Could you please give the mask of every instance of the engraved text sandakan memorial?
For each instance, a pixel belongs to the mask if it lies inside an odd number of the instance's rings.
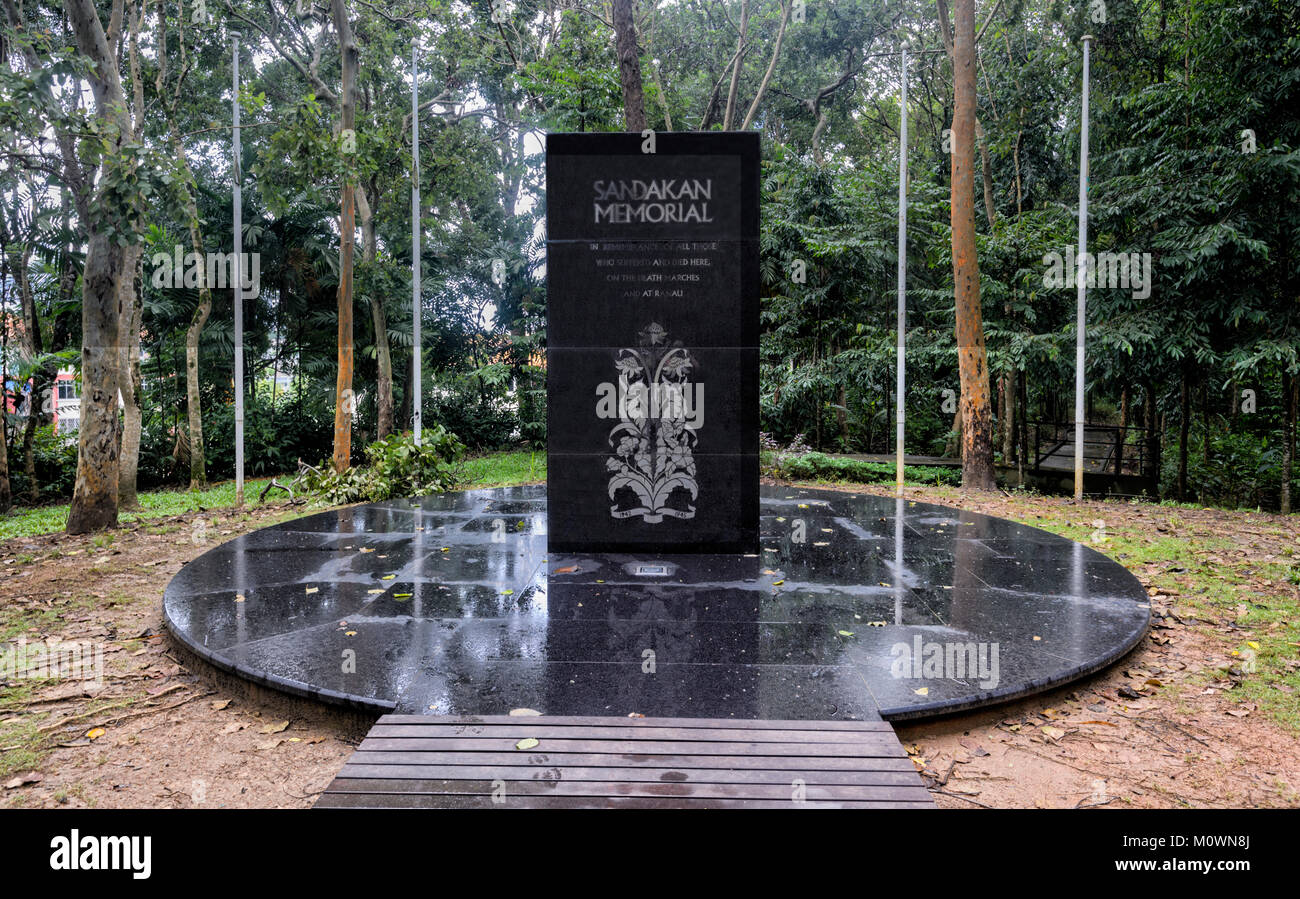
[[[758,488],[758,140],[756,134],[553,134],[547,138],[548,315],[548,479],[549,545],[560,551],[751,552],[757,548]]]

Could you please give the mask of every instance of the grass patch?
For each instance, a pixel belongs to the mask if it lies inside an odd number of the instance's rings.
[[[896,477],[896,463],[874,462],[813,452],[797,455],[768,451],[759,454],[763,472],[777,479],[816,483],[833,483],[894,484]],[[904,467],[904,482],[909,485],[922,486],[960,485],[961,469],[937,466],[909,466]]]
[[[227,480],[198,491],[176,488],[140,493],[139,500],[142,508],[137,511],[122,511],[118,522],[124,525],[200,512],[235,507],[235,483]],[[546,475],[546,456],[544,451],[508,451],[480,455],[466,460],[464,467],[465,487],[492,487],[544,482]],[[0,540],[62,532],[66,528],[69,504],[59,504],[15,509],[0,519]],[[270,478],[248,479],[245,483],[246,506],[257,507],[257,496]],[[286,520],[327,506],[321,501],[310,502],[305,509],[286,515]],[[148,533],[159,535],[176,532],[176,525],[168,524],[146,529]],[[94,537],[95,548],[107,548],[114,539],[111,533]],[[274,502],[283,501],[287,496],[281,491],[273,491],[267,499]],[[281,482],[289,480],[291,476],[281,476]]]
[[[43,748],[46,742],[38,731],[36,721],[27,719],[36,716],[28,716],[15,723],[0,725],[0,746],[6,750],[0,753],[0,780],[5,780],[19,773],[39,769],[48,751]]]
[[[544,482],[547,474],[546,455],[544,451],[508,451],[481,455],[467,459],[464,464],[464,475],[466,487],[483,487],[506,486]]]
[[[11,603],[0,605],[0,644],[34,633],[54,633],[69,613],[94,608],[99,599],[90,597],[56,599],[49,606],[30,603]],[[4,701],[0,701],[1,709]]]
[[[119,524],[129,524],[201,511],[233,507],[235,503],[235,485],[232,480],[215,484],[202,490],[192,492],[186,489],[173,488],[138,494],[141,507],[139,511],[122,511],[119,516]],[[59,504],[15,509],[0,519],[0,540],[60,532],[66,528],[70,504]],[[244,482],[246,502],[251,505],[257,505],[257,495],[270,478],[261,478]],[[270,498],[279,499],[284,497],[283,492],[274,492]]]
[[[0,758],[0,780],[6,779],[18,773],[38,769],[47,753],[45,746],[47,742],[38,731],[37,715],[25,715],[9,723],[0,723]],[[8,718],[13,714],[24,710],[34,694],[35,687],[46,682],[34,680],[17,680],[13,686],[0,688],[0,720]]]
[[[1171,605],[1190,608],[1213,622],[1233,615],[1232,624],[1243,633],[1233,642],[1226,627],[1217,624],[1207,629],[1212,636],[1230,641],[1224,645],[1224,662],[1241,674],[1240,684],[1231,691],[1232,698],[1257,704],[1260,712],[1292,732],[1300,732],[1300,601],[1291,587],[1300,581],[1300,569],[1292,562],[1265,562],[1231,556],[1240,545],[1227,538],[1196,538],[1131,533],[1122,527],[1101,531],[1056,517],[1028,515],[1015,516],[1019,521],[1098,548],[1131,570],[1151,565],[1142,572],[1148,584],[1171,596]],[[1194,682],[1202,686],[1228,677],[1223,666],[1206,665]],[[1169,522],[1174,528],[1183,524],[1174,515]],[[1095,543],[1091,537],[1100,533],[1105,539]]]

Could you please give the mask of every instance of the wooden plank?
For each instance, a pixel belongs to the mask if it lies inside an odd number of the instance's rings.
[[[491,716],[480,718],[387,715],[380,719],[316,804],[322,808],[794,808],[932,808],[934,803],[891,727],[883,722],[736,721],[713,719],[562,718]],[[528,737],[539,743],[523,751],[515,745]]]
[[[618,767],[641,762],[648,765],[703,769],[722,768],[781,770],[807,769],[852,771],[881,770],[915,771],[914,764],[900,753],[897,757],[869,757],[741,756],[696,756],[689,754],[670,754],[647,756],[615,756],[599,753],[548,754],[513,750],[507,753],[479,753],[412,751],[407,752],[358,750],[350,761],[366,764],[418,764],[528,766],[543,768],[559,765],[600,766]]]
[[[423,764],[401,765],[366,764],[349,760],[339,772],[335,781],[448,779],[522,781],[548,780],[558,776],[565,782],[597,781],[616,782],[670,782],[790,784],[796,777],[811,785],[911,786],[918,782],[913,765],[893,770],[854,770],[826,771],[794,768],[786,769],[631,767],[603,767],[566,765],[563,769],[531,766],[428,765]]]
[[[822,732],[815,730],[764,730],[717,728],[680,728],[673,726],[630,727],[626,726],[570,726],[555,728],[543,725],[523,726],[512,724],[386,724],[382,720],[366,734],[371,738],[429,738],[448,739],[461,737],[510,739],[516,741],[525,737],[579,739],[628,739],[643,740],[658,739],[704,741],[750,741],[803,743],[807,742],[860,744],[867,739],[890,739],[894,735],[877,732]]]
[[[539,752],[551,754],[598,752],[612,754],[642,756],[660,754],[717,755],[781,755],[858,757],[865,756],[894,756],[897,752],[897,739],[887,740],[873,735],[860,744],[826,743],[787,743],[657,740],[592,740],[539,737],[539,745],[527,750],[516,750],[517,738],[364,738],[358,749],[373,751],[407,750]]]
[[[543,808],[586,809],[632,808],[641,809],[779,809],[806,808],[841,809],[934,809],[933,801],[920,802],[907,800],[871,801],[818,801],[795,804],[790,801],[729,799],[689,799],[681,797],[528,797],[527,801],[496,803],[488,796],[436,796],[417,794],[356,794],[327,792],[317,801],[316,808],[406,809],[414,808],[445,809],[497,808],[506,809]]]
[[[756,719],[664,718],[660,717],[632,718],[625,716],[445,716],[386,714],[376,724],[531,724],[562,727],[571,726],[599,726],[670,727],[741,728],[764,730],[810,729],[820,731],[881,731],[893,734],[893,729],[889,723],[879,719],[863,720],[840,719],[825,721],[801,719],[768,720]]]
[[[794,784],[721,784],[694,782],[681,783],[532,781],[505,782],[501,781],[453,779],[449,780],[383,780],[338,778],[330,787],[330,793],[460,795],[492,795],[495,789],[507,797],[564,796],[594,797],[615,796],[764,799],[792,801],[797,789],[810,800],[840,801],[927,800],[930,794],[919,782],[907,787],[870,785],[804,785],[798,789]]]

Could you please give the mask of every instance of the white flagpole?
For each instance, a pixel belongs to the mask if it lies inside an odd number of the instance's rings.
[[[906,248],[908,145],[907,116],[907,54],[904,48],[901,58],[900,140],[899,163],[897,287],[897,365],[896,388],[896,487],[899,494],[903,491],[904,471],[905,402]]]
[[[239,48],[240,32],[232,32],[233,52],[232,108],[233,112],[232,172],[233,186],[232,212],[233,218],[234,289],[233,293],[234,315],[235,443],[236,504],[241,507],[244,502],[244,394],[242,258],[241,236],[242,224],[242,186],[239,91]]]
[[[1091,35],[1084,35],[1083,40],[1083,62],[1079,188],[1078,252],[1076,272],[1077,305],[1075,395],[1075,420],[1074,499],[1079,502],[1083,495],[1083,461],[1085,400],[1085,359],[1087,254],[1087,192],[1089,165],[1089,92]]]
[[[413,343],[413,371],[412,376],[413,398],[413,424],[414,442],[418,447],[421,442],[422,421],[421,410],[422,402],[421,289],[419,163],[417,42],[412,40],[412,151],[413,159],[412,182],[412,281]]]

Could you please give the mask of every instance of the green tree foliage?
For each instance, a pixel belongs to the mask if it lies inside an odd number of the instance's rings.
[[[1300,309],[1295,235],[1300,229],[1300,10],[1277,0],[1111,0],[1101,22],[1092,3],[978,2],[976,222],[982,308],[1001,463],[1031,463],[1038,447],[1034,423],[1069,420],[1073,404],[1074,290],[1044,277],[1076,239],[1081,36],[1093,34],[1091,251],[1151,255],[1150,291],[1100,285],[1088,291],[1088,408],[1095,421],[1145,428],[1128,436],[1125,458],[1153,460],[1164,495],[1281,508],[1288,465],[1296,492],[1294,399],[1300,384]],[[329,445],[335,388],[341,156],[339,47],[326,3],[208,1],[206,20],[178,0],[149,3],[137,55],[143,103],[139,138],[97,183],[105,146],[80,91],[91,69],[75,43],[63,2],[29,0],[6,7],[0,63],[0,187],[6,206],[0,297],[10,406],[80,360],[82,283],[91,190],[107,190],[124,239],[141,241],[143,421],[140,486],[187,483],[189,470],[184,338],[201,300],[195,286],[155,284],[155,255],[190,249],[184,191],[192,195],[207,253],[230,249],[230,37],[242,31],[243,248],[260,255],[260,292],[245,301],[248,473],[290,472]],[[932,0],[840,0],[791,5],[780,0],[639,1],[633,9],[648,128],[701,131],[745,124],[763,135],[761,427],[783,445],[801,435],[818,452],[885,453],[893,449],[899,45],[909,45],[908,451],[923,455],[952,450],[957,380],[949,208],[952,76]],[[467,2],[347,0],[359,51],[356,151],[348,160],[371,216],[359,213],[355,283],[354,464],[378,436],[385,353],[390,361],[394,429],[410,429],[413,376],[422,378],[426,437],[440,425],[474,450],[545,441],[545,263],[543,142],[546,131],[618,131],[626,126],[608,2],[531,0]],[[233,474],[233,291],[216,287],[197,351],[208,478]],[[15,411],[4,428],[12,494],[20,503],[68,495],[67,448],[44,417],[31,426]],[[419,44],[423,371],[412,373],[409,47]],[[119,75],[130,100],[135,82],[124,50]],[[38,352],[22,343],[30,319],[41,337]],[[20,262],[33,300],[25,312]],[[180,167],[173,132],[193,174]]]

